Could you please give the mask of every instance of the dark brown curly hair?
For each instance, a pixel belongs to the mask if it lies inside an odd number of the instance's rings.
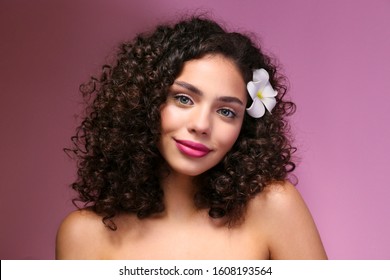
[[[296,168],[291,156],[295,149],[290,143],[289,128],[286,117],[295,111],[294,103],[284,100],[286,89],[284,77],[277,73],[277,68],[271,58],[263,53],[248,36],[234,32],[229,32],[212,20],[198,16],[185,19],[175,24],[160,25],[153,32],[140,34],[134,40],[121,44],[115,61],[111,66],[105,65],[99,78],[94,78],[79,87],[87,102],[85,117],[72,138],[73,146],[66,150],[77,158],[78,166],[77,179],[71,187],[78,192],[78,197],[73,201],[79,201],[103,217],[103,223],[114,231],[116,226],[112,218],[120,213],[135,213],[140,219],[164,211],[163,198],[164,194],[159,184],[159,169],[165,162],[158,150],[157,146],[160,136],[160,107],[166,100],[167,93],[186,61],[203,57],[209,54],[220,54],[232,60],[241,72],[246,83],[252,79],[254,69],[264,68],[269,74],[272,86],[278,91],[277,104],[270,115],[269,111],[260,119],[245,116],[240,134],[235,144],[219,164],[198,177],[199,189],[194,198],[195,205],[201,209],[208,209],[210,217],[215,218],[225,217],[228,225],[232,226],[242,219],[248,201],[268,184],[274,181],[285,180],[289,172]]]

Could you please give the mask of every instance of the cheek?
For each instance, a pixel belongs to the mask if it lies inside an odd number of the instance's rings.
[[[222,130],[220,136],[221,134],[221,142],[223,146],[226,150],[230,150],[232,148],[236,141],[240,133],[241,127],[240,125],[239,127],[238,127],[227,129]]]
[[[174,124],[175,117],[174,119],[173,117],[174,115],[170,106],[167,105],[163,107],[160,112],[161,122],[161,133],[163,134],[170,130]]]

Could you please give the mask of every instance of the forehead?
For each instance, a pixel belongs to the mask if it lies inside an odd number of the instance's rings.
[[[207,55],[207,56],[185,62],[182,70],[177,77],[175,81],[183,81],[196,87],[206,94],[227,95],[232,95],[246,100],[246,86],[242,75],[238,68],[232,60],[221,55]]]

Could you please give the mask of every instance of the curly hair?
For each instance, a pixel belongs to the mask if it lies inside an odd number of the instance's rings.
[[[81,124],[72,138],[73,146],[66,150],[76,157],[78,169],[77,178],[72,187],[79,195],[73,200],[81,202],[103,217],[103,223],[111,229],[117,230],[112,218],[121,213],[134,213],[140,219],[164,211],[163,198],[164,194],[159,184],[159,169],[166,162],[157,149],[157,144],[160,138],[160,107],[166,100],[168,90],[180,72],[185,62],[212,54],[220,54],[232,60],[241,72],[246,84],[251,80],[254,69],[264,68],[269,74],[272,86],[278,91],[277,104],[270,115],[268,111],[262,118],[256,119],[245,116],[240,134],[235,144],[219,164],[198,177],[199,189],[194,198],[195,205],[200,209],[208,209],[210,218],[226,217],[228,226],[233,226],[242,219],[248,201],[269,183],[286,179],[289,172],[296,168],[291,156],[296,149],[290,144],[289,127],[286,117],[295,112],[295,104],[284,99],[286,91],[285,78],[277,72],[277,68],[271,58],[262,52],[248,36],[240,33],[227,31],[215,21],[202,17],[192,17],[173,24],[159,25],[153,32],[139,34],[134,40],[121,44],[114,63],[110,65],[104,65],[99,78],[92,78],[88,83],[81,85],[80,89],[87,103],[85,115]]]

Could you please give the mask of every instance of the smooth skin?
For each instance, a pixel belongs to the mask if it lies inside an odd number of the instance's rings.
[[[166,209],[163,213],[141,220],[130,214],[122,214],[114,218],[118,231],[111,231],[102,224],[102,217],[87,209],[75,211],[66,217],[60,227],[57,234],[56,259],[326,259],[327,257],[317,230],[310,213],[298,191],[288,182],[277,182],[269,185],[260,193],[250,200],[242,223],[231,228],[226,227],[223,219],[211,219],[206,210],[195,209],[193,197],[198,187],[194,184],[194,178],[216,165],[231,148],[239,135],[245,112],[245,106],[247,99],[246,86],[240,73],[232,61],[220,55],[214,55],[186,62],[182,71],[176,79],[168,95],[167,102],[161,107],[161,137],[159,149],[171,171],[169,176],[162,179],[160,183],[164,191],[164,201]],[[210,151],[201,157],[188,154],[177,148],[177,140],[185,140],[205,146]]]

